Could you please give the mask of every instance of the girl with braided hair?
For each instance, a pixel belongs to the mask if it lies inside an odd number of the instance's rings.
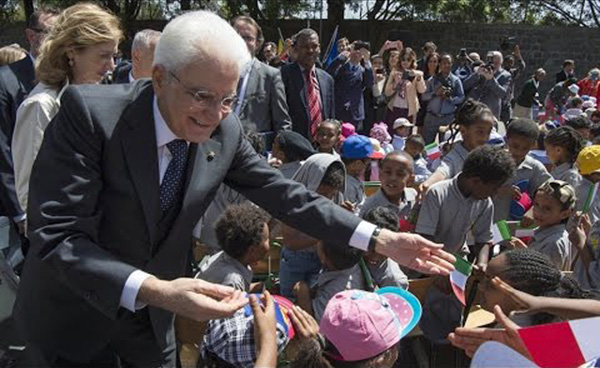
[[[492,312],[495,305],[499,305],[506,314],[521,309],[514,300],[506,297],[504,293],[493,285],[491,281],[492,277],[498,277],[517,290],[536,296],[577,299],[584,299],[589,297],[588,293],[582,290],[577,281],[570,277],[563,275],[559,269],[543,254],[530,249],[517,249],[503,252],[489,262],[483,280],[479,285],[480,304],[485,309]],[[554,317],[544,313],[540,313],[533,315],[519,315],[518,324],[522,326],[542,324],[552,322]]]
[[[581,177],[577,169],[574,165],[580,151],[583,147],[583,140],[581,135],[576,130],[569,126],[562,126],[547,133],[544,143],[548,159],[550,160],[555,167],[551,174],[555,179],[564,181],[576,188],[580,185]]]

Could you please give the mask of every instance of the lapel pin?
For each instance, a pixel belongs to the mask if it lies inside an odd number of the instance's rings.
[[[213,151],[209,151],[207,155],[207,161],[211,161],[216,157],[216,153]]]

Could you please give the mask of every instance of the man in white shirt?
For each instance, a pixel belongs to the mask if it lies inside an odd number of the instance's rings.
[[[152,78],[152,69],[154,58],[154,54],[156,46],[161,35],[160,31],[149,29],[145,29],[136,33],[133,40],[131,50],[131,63],[127,63],[122,65],[115,70],[113,74],[113,83],[130,83],[142,78]]]
[[[29,348],[39,351],[47,366],[175,366],[174,314],[200,321],[229,316],[248,302],[245,296],[231,288],[184,276],[193,227],[205,210],[221,182],[229,185],[282,221],[314,237],[329,241],[342,241],[354,247],[373,250],[421,272],[447,274],[454,259],[437,245],[417,235],[396,233],[365,222],[326,199],[283,177],[256,154],[244,137],[239,119],[232,112],[241,68],[250,58],[243,40],[224,20],[209,12],[191,12],[174,19],[166,26],[156,49],[152,78],[126,86],[84,85],[69,87],[63,95],[61,109],[47,129],[31,181],[28,213],[31,249],[27,257],[15,308],[15,318]]]

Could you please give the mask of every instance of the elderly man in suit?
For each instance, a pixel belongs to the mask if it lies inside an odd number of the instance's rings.
[[[286,92],[289,111],[292,121],[292,129],[313,142],[318,125],[322,120],[335,118],[334,85],[333,78],[326,72],[316,67],[316,63],[320,55],[319,35],[313,30],[308,28],[297,33],[293,42],[293,48],[297,55],[296,61],[281,68],[281,73]]]
[[[244,66],[238,86],[238,99],[234,111],[241,121],[246,131],[257,132],[263,139],[266,149],[270,151],[275,135],[282,130],[290,130],[292,125],[288,110],[284,87],[279,70],[263,63],[256,59],[256,54],[261,48],[264,39],[261,28],[255,20],[248,16],[238,16],[232,20],[231,24],[244,40],[252,57],[251,61]]]
[[[34,61],[38,54],[42,42],[48,30],[56,18],[58,12],[50,7],[35,11],[29,18],[25,32],[30,47],[28,56],[21,60],[5,66],[0,67],[0,216],[9,216],[18,224],[22,231],[25,217],[24,210],[20,208],[15,189],[14,173],[11,149],[11,143],[16,117],[16,112],[19,106],[35,85],[35,76]]]
[[[40,352],[47,366],[100,366],[175,367],[174,313],[199,321],[231,315],[248,301],[239,291],[200,280],[183,277],[194,225],[204,212],[221,183],[227,184],[284,222],[312,236],[364,249],[372,249],[420,271],[447,274],[452,268],[453,257],[441,250],[441,246],[416,235],[380,229],[294,182],[286,180],[251,148],[245,139],[239,118],[232,112],[241,67],[251,59],[243,40],[226,21],[209,12],[190,12],[176,18],[166,26],[156,49],[152,80],[142,80],[131,84],[70,86],[63,95],[61,109],[45,132],[44,141],[32,172],[28,214],[31,249],[27,257],[15,308],[16,319],[29,347]]]
[[[478,70],[466,79],[463,84],[465,94],[469,97],[484,103],[488,106],[496,118],[500,120],[502,101],[507,97],[510,92],[510,87],[512,78],[510,73],[502,68],[503,62],[503,56],[501,52],[497,51],[493,51],[488,54],[488,58],[492,62],[479,67]]]
[[[113,74],[113,83],[130,83],[142,78],[151,78],[152,74],[152,69],[156,45],[161,35],[160,31],[149,29],[145,29],[136,33],[132,42],[131,51],[131,63],[126,63],[116,68]]]

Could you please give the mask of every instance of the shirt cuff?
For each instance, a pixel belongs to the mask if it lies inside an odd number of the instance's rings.
[[[22,215],[18,215],[13,217],[13,221],[16,223],[18,223],[26,219],[26,214],[20,214]]]
[[[142,284],[147,278],[153,276],[141,270],[136,270],[130,274],[126,281],[121,295],[120,302],[120,306],[124,307],[132,312],[143,308],[147,305],[137,301],[137,296],[140,288]]]
[[[350,238],[349,245],[356,248],[366,251],[368,250],[369,243],[373,233],[376,229],[376,225],[370,223],[365,221],[361,221]]]

